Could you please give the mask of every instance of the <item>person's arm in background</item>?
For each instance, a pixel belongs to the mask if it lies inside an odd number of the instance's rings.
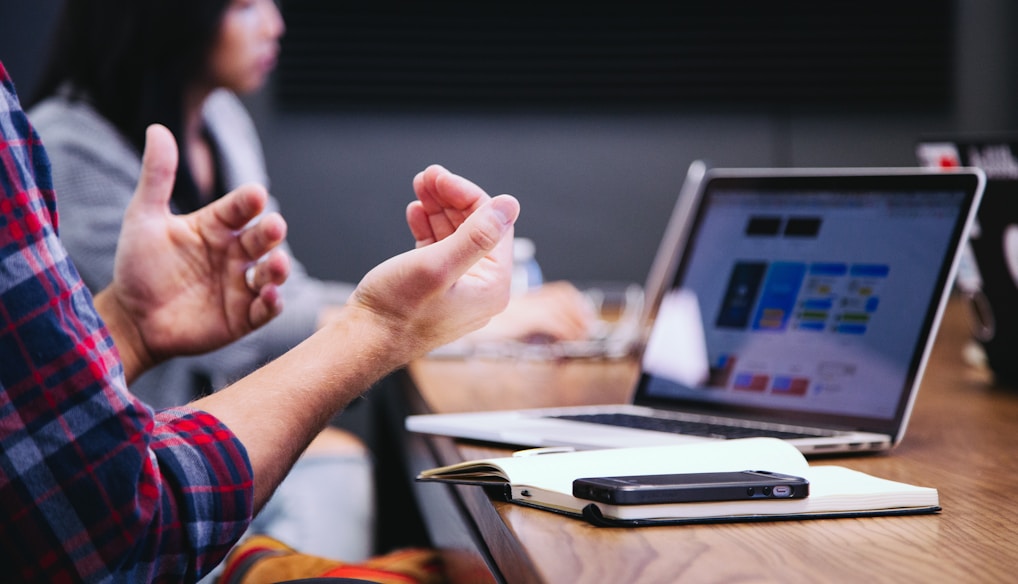
[[[531,342],[575,341],[589,339],[598,318],[591,300],[572,284],[566,281],[551,281],[512,297],[506,310],[493,318],[488,325],[466,337],[471,342],[487,342],[503,340]]]

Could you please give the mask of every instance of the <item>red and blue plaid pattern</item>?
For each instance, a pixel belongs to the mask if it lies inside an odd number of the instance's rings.
[[[252,510],[252,471],[242,444],[216,418],[202,412],[182,408],[155,413],[128,393],[119,356],[111,336],[94,308],[91,296],[58,239],[56,204],[45,150],[17,100],[14,85],[0,63],[0,347],[0,564],[2,581],[77,582],[150,582],[195,580],[217,564],[248,526]]]

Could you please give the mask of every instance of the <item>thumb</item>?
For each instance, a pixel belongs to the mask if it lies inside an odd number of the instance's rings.
[[[134,198],[137,202],[146,206],[152,205],[167,206],[173,190],[178,162],[178,149],[173,135],[165,126],[154,124],[147,127],[145,145],[142,161],[142,167]]]
[[[519,214],[520,206],[518,200],[509,195],[499,195],[472,213],[460,227],[450,236],[434,245],[439,248],[443,247],[451,266],[459,266],[457,272],[463,273],[484,257],[497,249],[500,243],[504,242]],[[511,246],[503,244],[504,251],[511,260]],[[498,258],[502,261],[509,261],[505,258]]]

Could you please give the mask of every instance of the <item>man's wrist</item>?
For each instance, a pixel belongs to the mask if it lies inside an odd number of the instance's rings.
[[[110,333],[122,361],[127,382],[131,382],[155,364],[134,321],[117,300],[114,292],[107,288],[97,294],[94,299],[94,305]]]
[[[382,317],[367,308],[348,304],[339,309],[325,326],[327,330],[332,329],[338,339],[356,354],[361,362],[369,366],[369,370],[364,372],[369,376],[382,376],[403,366],[418,355],[416,348],[420,341],[407,331],[402,330],[402,323],[393,322]]]

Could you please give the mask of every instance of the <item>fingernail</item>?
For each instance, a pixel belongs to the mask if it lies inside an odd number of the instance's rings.
[[[511,225],[515,220],[518,208],[513,198],[506,196],[500,196],[492,200],[492,207],[499,221],[504,225]]]

